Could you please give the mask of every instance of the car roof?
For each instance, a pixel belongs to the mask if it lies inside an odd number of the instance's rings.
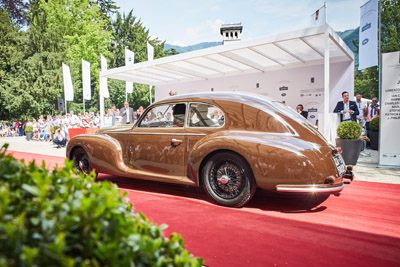
[[[265,96],[257,94],[244,92],[235,92],[223,91],[221,92],[201,92],[184,94],[171,96],[158,101],[158,103],[173,101],[190,101],[213,100],[219,100],[230,101],[249,104],[254,101],[258,102],[262,102],[272,104],[273,100]]]

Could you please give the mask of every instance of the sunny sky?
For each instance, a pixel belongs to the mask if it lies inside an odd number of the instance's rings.
[[[169,44],[184,46],[205,42],[222,41],[219,30],[222,23],[243,23],[242,40],[250,39],[311,27],[311,14],[324,5],[324,1],[306,0],[182,0],[115,0],[121,11],[127,13],[132,9],[135,16],[141,19],[145,27],[149,29],[152,36],[165,40]],[[359,26],[360,8],[367,0],[327,0],[327,22],[337,31],[353,29]]]

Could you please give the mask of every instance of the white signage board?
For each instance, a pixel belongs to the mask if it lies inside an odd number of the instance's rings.
[[[400,51],[396,52],[382,54],[382,82],[381,103],[380,126],[379,166],[382,166],[400,167],[400,142],[399,138],[400,128]]]

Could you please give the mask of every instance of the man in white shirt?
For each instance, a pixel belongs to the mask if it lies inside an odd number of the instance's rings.
[[[362,97],[362,94],[358,92],[357,94],[356,92],[356,100],[357,106],[359,110],[359,115],[357,115],[357,118],[358,122],[363,129],[365,122],[365,118],[366,110],[367,108],[365,103],[361,101]]]

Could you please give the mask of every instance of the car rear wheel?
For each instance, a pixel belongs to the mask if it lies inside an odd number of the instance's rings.
[[[246,204],[254,194],[256,187],[251,169],[243,158],[236,154],[228,152],[223,152],[214,155],[207,161],[202,170],[203,185],[208,195],[220,205],[232,207],[240,207]]]
[[[90,160],[85,150],[81,148],[78,148],[74,150],[73,154],[73,158],[74,168],[78,169],[77,170],[77,173],[83,173],[86,177],[91,171],[91,165]]]

